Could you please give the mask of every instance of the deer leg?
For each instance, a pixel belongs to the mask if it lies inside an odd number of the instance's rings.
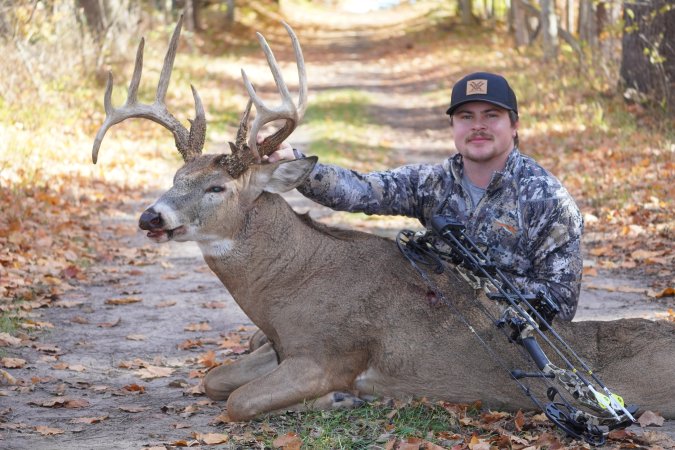
[[[250,339],[249,342],[249,350],[252,352],[259,348],[263,345],[269,341],[267,337],[262,330],[258,329]]]
[[[250,354],[243,357],[231,364],[218,366],[207,373],[203,381],[206,395],[213,400],[226,400],[233,391],[255,379],[265,375],[274,370],[278,365],[276,352],[270,343],[266,343]]]
[[[332,391],[339,387],[347,387],[350,382],[331,375],[330,371],[320,365],[316,361],[302,357],[292,357],[281,362],[279,366],[271,372],[246,384],[235,390],[230,396],[227,403],[227,412],[230,419],[234,421],[249,420],[260,414],[291,409],[324,409],[338,407],[353,407],[362,403],[356,397],[346,393]]]

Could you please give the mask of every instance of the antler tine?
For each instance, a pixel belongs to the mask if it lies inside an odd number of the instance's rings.
[[[259,32],[257,35],[262,49],[265,55],[283,103],[274,109],[265,105],[256,93],[243,68],[242,75],[244,83],[251,99],[256,108],[256,117],[252,125],[248,140],[248,144],[256,160],[260,161],[261,156],[268,155],[275,151],[279,145],[291,134],[299,123],[306,109],[307,97],[307,81],[304,60],[298,39],[291,27],[284,22],[283,24],[291,38],[295,54],[299,80],[299,98],[298,107],[294,104],[287,86],[283,79],[281,72],[274,56],[264,37]],[[269,136],[258,146],[257,136],[263,125],[276,120],[285,120],[285,124],[273,134]]]
[[[252,99],[249,99],[243,115],[241,119],[235,142],[236,149],[242,149],[246,143],[247,136],[248,132],[248,121],[251,108],[253,103]]]
[[[140,41],[136,56],[134,71],[128,90],[127,100],[122,107],[114,108],[111,99],[113,84],[112,72],[109,73],[104,99],[104,105],[106,116],[104,123],[98,131],[94,143],[92,153],[92,161],[96,163],[101,143],[108,129],[114,125],[130,118],[143,118],[151,120],[163,126],[173,133],[176,146],[186,163],[201,154],[205,139],[206,123],[203,105],[196,90],[192,87],[193,96],[195,103],[196,115],[189,132],[168,110],[165,104],[165,99],[174,62],[183,19],[182,15],[174,30],[165,58],[156,94],[155,102],[151,105],[138,103],[137,98],[138,89],[142,73],[144,42],[144,38]]]

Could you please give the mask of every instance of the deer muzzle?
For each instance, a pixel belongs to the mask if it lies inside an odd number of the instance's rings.
[[[144,211],[141,216],[139,220],[139,227],[143,230],[153,231],[159,229],[163,228],[164,224],[164,220],[162,219],[161,214],[156,211],[151,207]]]
[[[157,242],[165,242],[171,240],[175,235],[180,234],[184,231],[184,227],[181,226],[173,229],[166,229],[166,222],[160,213],[151,207],[143,212],[139,220],[139,228],[148,231],[147,237]]]

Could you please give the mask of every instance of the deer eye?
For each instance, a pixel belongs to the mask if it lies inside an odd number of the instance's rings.
[[[206,191],[208,193],[219,193],[224,191],[225,189],[224,187],[220,186],[211,186],[213,187],[209,187]]]

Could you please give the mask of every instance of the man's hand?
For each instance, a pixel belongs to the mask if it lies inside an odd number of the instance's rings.
[[[270,154],[267,159],[271,163],[277,162],[283,160],[292,160],[296,159],[294,154],[293,147],[287,142],[283,142],[274,153]]]

